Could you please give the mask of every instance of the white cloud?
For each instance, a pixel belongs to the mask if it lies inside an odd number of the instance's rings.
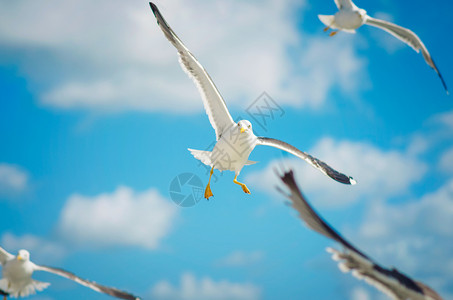
[[[56,5],[54,1],[45,0],[37,2],[13,1],[3,4],[0,13],[0,39],[6,55],[0,58],[0,63],[18,63],[22,71],[31,81],[30,87],[37,93],[41,103],[47,106],[62,109],[87,109],[100,111],[139,110],[185,113],[202,112],[202,104],[196,88],[179,67],[175,50],[166,40],[158,27],[147,2],[101,1],[61,1]],[[157,3],[169,23],[210,73],[229,105],[242,105],[247,98],[251,103],[264,89],[282,104],[318,107],[326,101],[329,92],[335,87],[346,93],[355,93],[363,71],[365,58],[359,58],[353,48],[353,39],[345,36],[332,39],[311,37],[298,31],[298,11],[307,7],[304,1],[297,0],[232,1],[223,3],[201,0],[190,1],[175,0]]]
[[[274,170],[279,169],[282,164],[294,169],[297,176],[300,180],[302,189],[310,193],[310,197],[319,205],[339,206],[348,204],[364,199],[386,198],[407,193],[410,186],[421,179],[427,171],[426,165],[415,157],[396,150],[385,151],[367,143],[346,141],[336,141],[330,138],[322,138],[309,153],[325,162],[335,169],[353,177],[359,182],[354,186],[350,186],[339,184],[318,171],[302,160],[295,158],[288,159],[284,161],[278,160],[271,162],[264,170],[248,175],[247,181],[269,192],[275,192],[275,186],[277,182]],[[337,195],[342,195],[340,200]]]
[[[27,186],[29,177],[27,172],[25,170],[18,166],[4,163],[0,163],[0,194],[7,194],[20,192],[25,190]]]
[[[370,255],[378,261],[387,266],[394,265],[402,272],[406,272],[415,278],[424,282],[443,294],[453,293],[451,285],[453,278],[453,259],[451,255],[453,248],[451,241],[453,237],[453,185],[452,179],[436,191],[411,202],[399,204],[390,204],[378,201],[369,206],[365,215],[363,224],[359,226],[360,230],[356,239],[358,245],[365,245]]]
[[[264,257],[264,253],[261,251],[246,252],[242,251],[236,251],[231,253],[227,256],[221,259],[217,264],[220,266],[235,267],[239,267],[254,264],[260,262]]]
[[[1,244],[4,249],[15,255],[19,249],[25,249],[29,251],[32,260],[39,264],[41,262],[45,263],[58,261],[66,255],[67,251],[64,246],[63,246],[57,242],[47,240],[34,235],[28,234],[21,236],[17,236],[9,232],[3,234],[1,238]]]
[[[253,284],[247,283],[233,283],[225,280],[215,281],[207,276],[198,280],[192,273],[186,273],[181,276],[180,286],[176,287],[167,281],[161,281],[155,284],[151,292],[154,299],[164,299],[168,300],[172,299],[185,300],[251,300],[260,299],[261,289]]]
[[[358,288],[354,288],[351,293],[351,300],[371,300],[371,299],[367,291],[363,288],[356,287]]]
[[[296,66],[300,70],[301,75],[296,76],[292,79],[293,83],[301,86],[300,93],[292,104],[301,106],[308,104],[314,107],[318,107],[325,103],[330,91],[334,88],[338,88],[343,92],[347,94],[353,94],[360,90],[367,85],[367,77],[362,74],[363,70],[366,65],[366,60],[357,56],[353,42],[353,36],[346,35],[342,35],[331,39],[327,37],[322,38],[314,37],[309,37],[300,56],[300,65]],[[362,80],[360,81],[356,79],[360,73]]]
[[[431,122],[438,123],[450,129],[453,129],[453,111],[449,111],[447,112],[441,113],[436,115],[431,118]]]
[[[453,173],[453,148],[450,148],[442,154],[441,159],[440,157],[439,168],[443,171],[449,173]]]
[[[177,215],[178,209],[174,204],[161,196],[156,189],[152,189],[138,193],[127,187],[119,187],[112,193],[90,197],[79,195],[74,195],[69,198],[63,209],[59,222],[58,229],[61,236],[71,242],[86,246],[132,245],[153,249],[157,248],[164,237],[169,233]]]

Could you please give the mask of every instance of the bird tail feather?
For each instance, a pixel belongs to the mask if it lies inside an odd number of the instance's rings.
[[[188,148],[188,149],[195,158],[199,160],[206,165],[211,166],[212,166],[211,155],[212,152],[210,151],[196,150]]]
[[[323,24],[333,29],[337,28],[336,27],[334,23],[334,15],[318,15],[318,17]]]
[[[9,283],[8,279],[4,278],[3,278],[1,279],[0,280],[0,290],[5,293],[8,293],[9,287]]]
[[[50,283],[38,281],[36,280],[31,280],[29,284],[25,286],[21,287],[18,288],[14,286],[9,284],[8,280],[4,279],[0,280],[0,289],[8,293],[10,297],[17,298],[22,297],[26,297],[30,295],[36,294],[36,291],[41,291],[48,287]]]

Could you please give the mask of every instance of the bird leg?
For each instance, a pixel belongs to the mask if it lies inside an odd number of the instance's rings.
[[[333,31],[328,35],[331,37],[337,34],[339,32],[337,31]]]
[[[323,30],[325,32],[329,30],[330,28],[330,26],[326,26]]]
[[[240,185],[245,193],[250,194],[250,192],[246,185],[243,183],[237,181],[237,176],[239,175],[235,175],[235,177],[233,181],[236,184]]]
[[[213,174],[214,167],[213,166],[210,172],[209,180],[205,190],[204,197],[205,198],[209,200],[209,197],[213,196],[213,194],[210,187],[210,181]]]

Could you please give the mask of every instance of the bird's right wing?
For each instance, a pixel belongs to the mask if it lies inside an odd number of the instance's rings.
[[[336,181],[344,184],[348,184],[353,185],[357,182],[351,177],[337,171],[332,168],[328,165],[322,161],[308,154],[285,142],[276,139],[263,137],[258,137],[257,145],[264,145],[274,147],[292,154],[299,158],[304,160],[314,167],[319,170],[323,173]]]
[[[335,3],[338,9],[351,8],[353,8],[355,6],[351,0],[335,0]]]
[[[432,68],[433,68],[438,75],[446,92],[449,94],[447,86],[441,74],[426,47],[419,37],[412,31],[408,29],[387,21],[382,20],[371,17],[367,15],[365,18],[365,24],[373,26],[381,29],[389,33],[407,44],[414,49],[418,53],[421,49],[421,51],[426,63]]]
[[[92,289],[98,292],[107,294],[117,298],[131,300],[139,300],[140,298],[129,293],[118,289],[101,285],[95,282],[84,279],[79,277],[72,273],[62,269],[47,266],[35,265],[35,271],[44,271],[48,272],[67,278]]]
[[[13,259],[15,256],[9,253],[4,249],[1,246],[0,249],[0,264],[3,265],[9,260]]]
[[[433,290],[424,284],[416,281],[394,269],[387,269],[380,266],[362,252],[356,248],[345,239],[319,215],[312,208],[300,190],[295,180],[293,171],[288,171],[280,177],[283,182],[289,190],[289,194],[279,189],[291,202],[291,206],[298,211],[301,220],[306,223],[308,227],[330,239],[335,240],[343,246],[343,251],[327,248],[328,252],[332,253],[332,258],[339,262],[339,268],[344,272],[352,271],[352,274],[359,279],[363,279],[369,284],[374,286],[394,299],[401,300],[414,299],[435,300],[442,300],[442,298]]]
[[[180,61],[182,67],[194,81],[197,86],[202,97],[205,109],[210,121],[210,122],[216,133],[216,138],[218,139],[224,131],[229,129],[235,124],[227,108],[226,104],[209,75],[203,67],[186,47],[169,26],[161,14],[156,5],[150,2],[151,8],[157,20],[159,26],[167,38],[173,45],[177,49]]]

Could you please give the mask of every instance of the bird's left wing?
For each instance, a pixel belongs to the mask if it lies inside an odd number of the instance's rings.
[[[52,273],[72,280],[80,284],[90,288],[98,292],[104,293],[112,296],[117,298],[131,300],[139,300],[140,298],[129,293],[118,289],[101,285],[95,282],[84,279],[81,278],[72,273],[62,269],[47,266],[35,265],[35,271],[44,271]]]
[[[371,17],[367,15],[365,18],[365,24],[373,26],[384,30],[407,44],[411,47],[417,52],[421,51],[424,58],[426,62],[429,66],[433,68],[438,75],[447,94],[449,93],[447,86],[441,74],[426,47],[419,37],[412,31],[398,25],[382,20]]]
[[[167,38],[173,45],[177,49],[181,65],[183,68],[193,80],[197,86],[202,97],[203,103],[211,124],[215,131],[217,140],[218,140],[222,133],[230,128],[235,124],[227,108],[226,104],[214,83],[207,72],[169,26],[161,14],[156,5],[150,2],[151,8],[157,20],[159,26]]]
[[[0,249],[0,264],[3,265],[9,260],[13,259],[15,256],[9,253],[4,249],[1,246]]]
[[[325,163],[318,159],[308,154],[285,142],[275,139],[263,137],[258,137],[257,145],[264,145],[274,147],[292,154],[304,160],[314,167],[316,168],[326,175],[335,180],[341,183],[354,185],[356,182],[353,178],[337,171],[332,168]]]
[[[366,255],[351,244],[338,233],[323,218],[317,214],[305,198],[298,186],[294,177],[293,171],[288,171],[280,177],[283,182],[289,190],[289,194],[280,189],[279,190],[291,201],[291,205],[299,214],[300,219],[310,228],[326,237],[336,241],[344,247],[343,251],[328,248],[334,260],[339,261],[339,266],[342,271],[346,272],[351,271],[354,276],[360,279],[364,279],[367,283],[374,286],[394,299],[403,300],[411,299],[436,300],[442,300],[442,298],[433,290],[421,282],[416,281],[394,269],[387,269],[382,267],[376,263]]]

